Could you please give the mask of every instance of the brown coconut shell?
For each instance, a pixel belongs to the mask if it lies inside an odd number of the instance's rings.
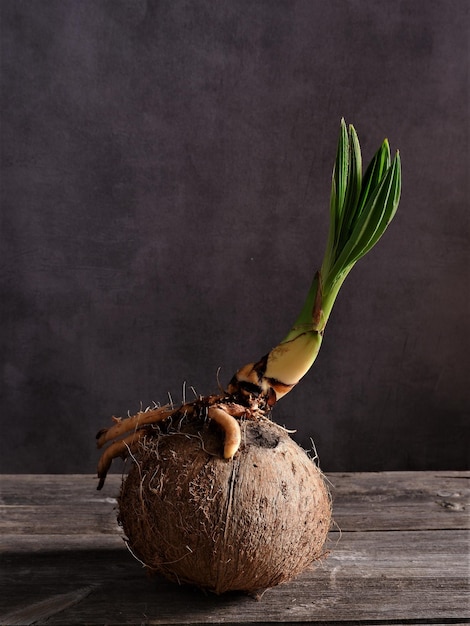
[[[214,426],[185,425],[179,432],[155,435],[145,441],[123,484],[119,499],[119,520],[127,536],[130,549],[149,569],[179,583],[188,583],[219,593],[235,589],[254,593],[292,579],[324,555],[324,546],[331,521],[331,499],[322,473],[302,448],[295,443],[284,429],[267,419],[260,421],[241,421],[242,445],[233,459],[225,460],[221,455],[223,436]]]

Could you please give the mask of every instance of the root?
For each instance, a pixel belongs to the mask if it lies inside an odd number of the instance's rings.
[[[135,415],[125,419],[119,418],[112,418],[116,421],[115,425],[109,428],[100,430],[97,434],[97,445],[99,449],[106,443],[132,430],[136,430],[143,425],[157,423],[166,420],[172,415],[179,411],[179,409],[171,408],[169,404],[165,406],[155,409],[145,411],[141,411]]]
[[[136,451],[139,442],[145,436],[146,432],[145,430],[138,430],[124,439],[114,442],[107,448],[101,456],[98,463],[97,471],[99,482],[97,490],[101,490],[104,484],[105,480],[113,459],[119,457],[126,458],[130,452]]]
[[[98,476],[99,480],[98,489],[102,488],[113,459],[119,457],[126,458],[131,453],[137,452],[140,443],[145,435],[152,436],[150,426],[154,424],[171,421],[172,416],[177,418],[177,431],[184,421],[209,419],[216,423],[224,432],[224,458],[231,459],[239,449],[241,442],[241,431],[237,419],[253,419],[257,420],[265,417],[263,413],[238,404],[229,396],[205,396],[176,408],[172,404],[139,412],[135,415],[124,419],[113,417],[114,425],[108,428],[100,430],[96,436],[98,448],[103,447],[107,442],[112,442],[104,451],[98,463]],[[117,438],[131,432],[127,437],[113,441]]]
[[[231,416],[224,408],[214,406],[209,408],[208,413],[209,418],[218,424],[225,431],[224,448],[224,458],[229,459],[233,457],[238,450],[241,442],[241,432],[239,424],[234,417]]]

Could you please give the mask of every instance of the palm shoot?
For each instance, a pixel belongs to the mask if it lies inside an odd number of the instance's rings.
[[[388,140],[384,140],[363,175],[361,151],[356,131],[342,120],[332,180],[330,207],[330,222],[327,245],[321,268],[315,275],[304,304],[292,327],[284,339],[257,363],[249,364],[238,371],[230,383],[230,390],[246,397],[252,402],[257,401],[271,406],[280,398],[291,390],[308,371],[317,357],[321,344],[324,330],[341,286],[356,262],[361,258],[377,243],[395,214],[399,203],[401,188],[401,165],[398,151],[392,161]]]

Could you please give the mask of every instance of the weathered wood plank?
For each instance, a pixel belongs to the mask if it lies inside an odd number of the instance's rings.
[[[59,550],[64,552],[96,549],[97,550],[121,549],[127,553],[121,529],[118,527],[115,533],[103,534],[95,534],[91,533],[83,534],[20,534],[16,533],[8,534],[2,534],[0,538],[0,554],[18,554],[25,553],[32,554],[40,552],[54,552]]]
[[[96,492],[92,476],[1,476],[0,525],[2,559],[0,609],[0,623],[5,623],[5,613],[12,623],[88,623],[190,624],[287,622],[294,623],[398,623],[428,622],[462,623],[470,619],[468,599],[469,545],[469,492],[470,472],[389,472],[376,474],[331,474],[327,476],[333,484],[335,518],[343,532],[330,532],[329,547],[332,554],[317,567],[290,583],[268,591],[260,603],[238,593],[218,597],[187,588],[180,588],[160,579],[149,579],[127,550],[116,522],[115,500],[121,476],[111,475],[103,492]]]
[[[470,472],[387,472],[374,474],[328,474],[334,501],[334,520],[342,531],[390,530],[461,529],[470,528]],[[115,497],[119,491],[120,475],[111,475],[103,492],[97,492],[94,488],[96,483],[91,476],[66,475],[62,476],[1,476],[0,529],[1,533],[82,534],[114,534],[117,530],[115,506]]]
[[[340,472],[327,474],[333,484],[338,494],[358,495],[371,494],[390,494],[395,493],[396,496],[414,496],[422,494],[434,495],[438,491],[446,491],[449,495],[462,489],[468,497],[470,485],[470,471],[388,471],[386,472]]]
[[[52,505],[42,505],[0,506],[0,529],[2,534],[36,534],[40,535],[59,534],[69,535],[74,534],[92,534],[93,536],[101,534],[112,534],[118,531],[116,506],[115,502],[87,504],[71,501]]]
[[[93,593],[83,602],[47,620],[47,625],[80,624],[203,624],[260,624],[288,623],[353,624],[377,623],[383,621],[391,625],[397,618],[412,624],[421,623],[435,624],[438,619],[449,623],[466,620],[455,609],[452,597],[458,595],[461,603],[466,591],[461,588],[457,590],[453,579],[443,581],[438,592],[418,582],[410,583],[406,580],[400,581],[388,581],[387,586],[346,580],[346,585],[339,590],[331,590],[327,587],[319,586],[307,596],[285,591],[275,602],[269,597],[259,603],[244,597],[201,598],[185,592],[178,598],[174,593],[149,601],[148,594],[138,590],[132,601],[132,612],[129,611],[130,602],[124,600],[115,589],[104,588]],[[428,606],[424,609],[421,603],[417,602],[418,597],[428,599]]]
[[[468,498],[470,493],[470,472],[463,471],[433,472],[396,472],[336,473],[325,474],[337,496],[359,497],[363,496],[392,497],[411,499],[428,496],[433,497],[439,494],[443,497],[461,497]],[[54,503],[57,499],[64,501],[73,498],[82,501],[101,501],[117,496],[122,475],[110,474],[102,491],[96,492],[97,481],[94,476],[80,474],[54,475],[2,474],[0,478],[0,503],[5,505],[18,504],[35,504]]]
[[[449,505],[446,500],[403,502],[377,501],[369,497],[362,503],[355,500],[338,499],[334,501],[333,512],[335,527],[344,532],[357,531],[389,530],[464,529],[470,527],[470,505]],[[83,504],[70,502],[65,504],[50,505],[18,506],[0,507],[0,534],[62,534],[66,535],[79,534],[101,535],[118,533],[116,503]],[[0,539],[0,551],[3,543]]]
[[[119,493],[120,477],[116,475],[110,476],[108,493],[95,491],[97,483],[91,475],[2,475],[0,479],[0,534],[59,534],[70,535],[74,534],[85,535],[114,534],[118,531],[115,495]]]
[[[470,472],[383,472],[379,473],[329,474],[334,500],[334,518],[340,528],[345,531],[361,530],[456,529],[470,528]]]
[[[3,555],[11,577],[6,575],[2,585],[7,592],[0,602],[4,612],[12,612],[39,602],[51,603],[54,597],[89,587],[93,590],[79,602],[55,615],[50,615],[47,624],[82,623],[100,623],[197,624],[201,623],[290,622],[419,619],[445,619],[464,620],[469,618],[467,577],[468,567],[468,533],[464,531],[413,531],[407,532],[391,532],[345,533],[338,544],[333,541],[331,555],[318,566],[290,583],[268,591],[260,603],[239,594],[218,597],[204,594],[191,588],[178,587],[160,579],[149,579],[137,562],[132,559],[125,549],[77,550]]]
[[[68,593],[52,595],[52,597],[28,606],[21,607],[3,616],[2,622],[9,626],[13,626],[29,624],[34,624],[40,621],[63,611],[86,598],[94,588],[88,586]]]

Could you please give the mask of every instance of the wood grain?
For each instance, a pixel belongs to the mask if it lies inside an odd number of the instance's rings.
[[[120,477],[112,474],[103,492],[97,493],[92,476],[1,476],[0,529],[1,533],[2,591],[0,602],[0,624],[202,624],[280,623],[355,624],[469,623],[468,584],[469,560],[469,495],[470,473],[457,472],[390,473],[369,474],[331,474],[335,516],[341,531],[330,532],[327,558],[292,582],[267,591],[259,602],[242,594],[206,595],[196,589],[176,586],[161,579],[147,577],[142,567],[127,551],[117,524],[114,497],[119,489]]]

